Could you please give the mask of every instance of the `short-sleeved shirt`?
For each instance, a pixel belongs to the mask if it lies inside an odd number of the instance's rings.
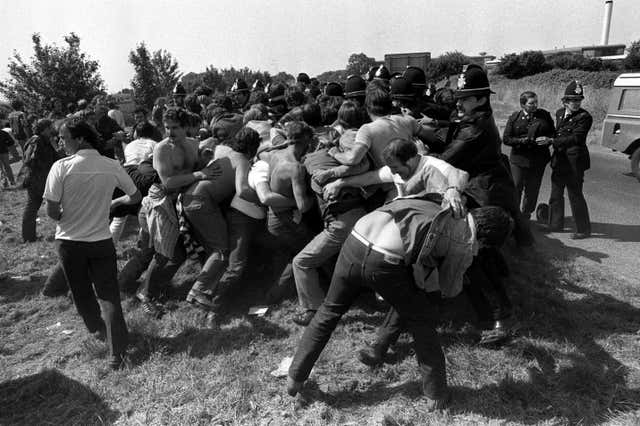
[[[113,192],[116,187],[120,188],[125,194],[132,195],[137,191],[135,184],[118,161],[102,156],[95,149],[82,149],[73,155],[59,160],[54,163],[48,175],[45,188],[44,199],[60,203],[62,208],[62,214],[56,228],[55,239],[91,242],[105,240],[111,238],[109,227],[109,212]]]
[[[361,126],[356,135],[355,140],[355,144],[361,144],[368,147],[375,168],[378,169],[385,165],[384,159],[382,153],[387,144],[394,139],[399,138],[407,140],[413,140],[414,136],[418,135],[420,131],[420,124],[412,117],[408,117],[397,115],[391,115],[378,118],[372,122]]]

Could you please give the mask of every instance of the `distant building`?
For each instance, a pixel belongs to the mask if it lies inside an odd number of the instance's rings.
[[[596,58],[604,60],[619,59],[624,58],[626,45],[624,44],[609,44],[607,45],[599,45],[583,46],[564,48],[542,51],[543,55],[546,57],[554,56],[554,55],[567,53],[572,54],[578,54],[588,58]]]

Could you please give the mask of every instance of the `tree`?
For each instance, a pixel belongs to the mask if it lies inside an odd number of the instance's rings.
[[[526,51],[519,54],[511,53],[502,57],[496,69],[496,73],[504,75],[510,79],[515,79],[547,71],[552,68],[541,51]]]
[[[163,50],[158,50],[151,54],[143,41],[133,50],[129,54],[129,61],[134,67],[135,73],[131,83],[134,94],[134,99],[137,104],[146,106],[148,108],[152,107],[157,97],[168,95],[180,79],[181,75],[178,70],[178,64],[171,54]]]
[[[465,55],[457,51],[447,52],[437,58],[431,60],[427,66],[425,73],[428,80],[436,81],[462,72],[463,65],[470,63],[470,59]]]
[[[34,47],[34,55],[29,62],[23,61],[21,55],[15,51],[9,62],[8,67],[10,78],[4,82],[0,82],[0,90],[9,100],[20,99],[24,102],[27,111],[37,114],[42,114],[49,106],[51,100],[58,99],[64,104],[71,102],[75,102],[81,98],[90,99],[99,94],[104,94],[104,83],[99,73],[99,63],[91,59],[80,50],[80,38],[73,32],[63,38],[67,46],[61,47],[43,44],[40,35],[36,33],[32,35],[32,39]]]
[[[638,40],[631,43],[631,44],[627,49],[627,57],[624,59],[623,64],[624,68],[628,70],[640,70],[640,40]]]
[[[346,68],[348,75],[353,74],[361,75],[365,73],[372,67],[376,65],[375,58],[369,57],[363,53],[354,53],[350,55]]]

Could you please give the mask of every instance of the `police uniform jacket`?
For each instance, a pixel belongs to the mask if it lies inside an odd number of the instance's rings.
[[[592,125],[593,120],[591,115],[588,112],[581,108],[574,113],[569,113],[565,118],[565,108],[561,108],[556,113],[556,128],[551,161],[551,167],[560,170],[572,171],[575,173],[581,173],[590,168],[590,158],[588,149],[586,144],[587,135]]]
[[[452,121],[449,127],[436,132],[436,147],[439,140],[443,149],[439,157],[452,165],[469,173],[469,181],[465,193],[480,206],[493,205],[502,207],[510,212],[517,211],[517,198],[516,189],[511,176],[507,157],[501,153],[501,139],[491,111],[479,111],[468,116]]]
[[[543,167],[550,161],[550,152],[548,146],[541,146],[537,145],[535,139],[541,136],[553,137],[555,133],[554,123],[550,113],[543,109],[538,109],[531,114],[527,114],[522,110],[513,113],[509,118],[506,124],[503,135],[503,143],[511,147],[510,161],[512,165],[528,168],[538,168]]]

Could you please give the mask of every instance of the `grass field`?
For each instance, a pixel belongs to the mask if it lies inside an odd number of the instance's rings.
[[[44,239],[29,245],[21,244],[19,223],[25,195],[20,191],[0,192],[0,254],[8,264],[8,277],[0,282],[0,424],[192,424],[245,425],[333,424],[337,425],[512,424],[599,424],[631,425],[640,423],[640,288],[602,271],[590,269],[579,262],[578,252],[540,234],[537,251],[508,257],[512,272],[509,286],[520,328],[517,337],[500,351],[475,347],[468,322],[473,320],[463,297],[444,305],[440,330],[446,354],[449,381],[454,399],[448,411],[428,415],[420,398],[417,369],[408,336],[403,336],[384,366],[374,371],[358,363],[353,352],[371,339],[384,314],[373,309],[367,296],[342,321],[307,383],[312,402],[303,406],[285,394],[285,380],[270,375],[284,357],[292,356],[302,331],[288,320],[296,308],[293,299],[273,308],[264,318],[246,316],[249,307],[260,302],[267,283],[268,270],[258,271],[229,297],[219,328],[205,329],[199,312],[177,299],[187,291],[198,267],[185,265],[174,281],[169,313],[159,321],[149,320],[135,303],[127,299],[123,304],[131,338],[126,369],[114,372],[106,368],[106,348],[89,338],[69,298],[48,299],[38,294],[45,277],[56,261],[51,220],[42,216],[38,228]],[[133,234],[119,245],[119,252],[134,244]],[[517,253],[511,246],[505,251]]]

